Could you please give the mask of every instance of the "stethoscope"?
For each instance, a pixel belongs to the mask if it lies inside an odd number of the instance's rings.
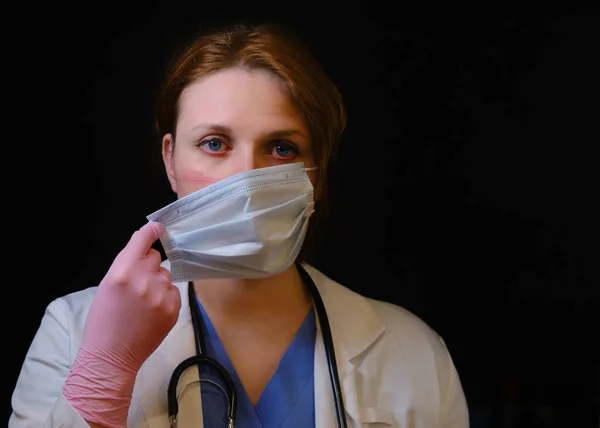
[[[214,368],[223,381],[224,387],[208,379],[201,379],[197,382],[205,381],[213,384],[225,392],[228,400],[228,428],[234,428],[237,406],[237,394],[231,376],[223,366],[215,360],[206,356],[202,352],[205,347],[202,318],[198,305],[193,303],[197,300],[191,280],[188,284],[188,295],[196,345],[196,355],[188,358],[180,363],[175,369],[169,382],[167,394],[169,419],[171,428],[177,428],[177,417],[179,408],[178,400],[183,390],[177,395],[177,388],[180,378],[187,369],[195,365],[199,368],[203,363]],[[319,292],[313,280],[301,265],[297,264],[297,268],[303,282],[310,292],[316,310],[322,333],[335,403],[337,419],[339,428],[347,428],[344,410],[342,391],[338,374],[333,342],[327,314]]]

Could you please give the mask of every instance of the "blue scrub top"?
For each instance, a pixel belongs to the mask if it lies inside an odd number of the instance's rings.
[[[233,366],[214,328],[203,307],[197,300],[203,320],[206,349],[203,354],[216,360],[229,372],[237,393],[237,411],[234,427],[242,428],[310,428],[315,426],[314,390],[314,348],[316,336],[316,325],[314,309],[311,309],[282,358],[275,373],[268,383],[255,406],[252,405]],[[227,397],[218,386],[204,380],[215,382],[224,389],[224,383],[211,367],[204,365],[200,368],[203,419],[205,427],[216,428],[227,426]]]

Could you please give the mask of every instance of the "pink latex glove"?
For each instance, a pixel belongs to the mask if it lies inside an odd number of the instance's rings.
[[[151,221],[135,232],[126,246],[117,256],[99,286],[86,320],[81,346],[63,388],[63,394],[72,407],[77,410],[86,421],[110,428],[125,427],[136,375],[143,363],[155,350],[175,324],[181,305],[179,290],[172,284],[170,272],[160,266],[161,258],[160,253],[150,247],[164,231],[163,225]]]

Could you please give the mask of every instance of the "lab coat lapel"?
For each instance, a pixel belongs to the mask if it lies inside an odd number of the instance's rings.
[[[359,401],[358,386],[354,378],[354,364],[369,347],[384,332],[384,326],[368,303],[365,298],[337,284],[309,265],[303,264],[303,266],[313,279],[318,289],[324,304],[329,321],[335,350],[337,367],[341,385],[348,426],[352,426],[351,419],[358,423],[361,411]],[[315,410],[315,420],[316,428],[330,428],[338,426],[335,403],[327,358],[322,334],[320,321],[317,315],[317,332],[315,344],[314,370]]]
[[[185,359],[196,354],[194,333],[192,324],[187,291],[187,283],[177,283],[181,297],[182,305],[178,321],[174,327],[154,353],[149,358],[142,367],[138,376],[134,393],[138,398],[149,428],[165,428],[169,426],[167,401],[167,389],[172,374],[177,365]],[[178,394],[185,387],[185,393],[180,396],[179,403],[178,423],[180,427],[203,427],[203,420],[198,370],[195,366],[184,372],[178,384]]]

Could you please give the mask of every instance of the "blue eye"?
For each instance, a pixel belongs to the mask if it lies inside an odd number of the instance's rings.
[[[295,156],[299,154],[299,152],[297,148],[291,144],[283,143],[279,143],[272,146],[272,154],[278,157],[286,157]]]
[[[230,148],[221,138],[213,137],[209,137],[197,143],[197,146],[204,152],[209,155],[214,156],[221,156],[226,155]]]
[[[214,151],[218,151],[222,148],[223,144],[220,140],[212,139],[213,140],[209,140],[205,145],[209,150]]]
[[[287,156],[289,155],[291,151],[291,147],[283,145],[277,145],[276,147],[276,151],[279,156]]]

